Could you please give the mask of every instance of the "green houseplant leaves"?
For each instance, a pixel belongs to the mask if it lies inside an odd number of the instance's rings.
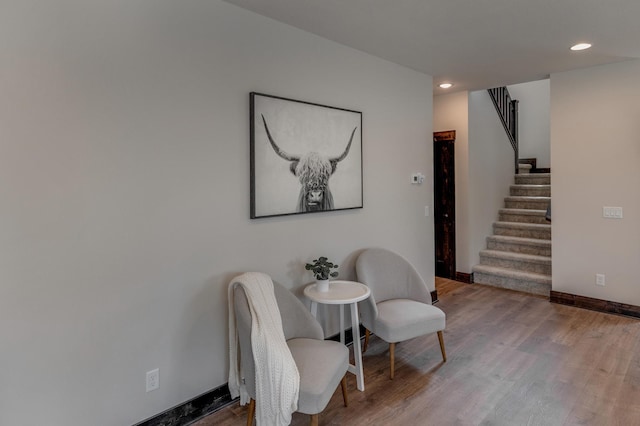
[[[311,264],[306,262],[305,269],[312,271],[314,275],[317,280],[326,280],[330,277],[334,278],[338,276],[338,271],[332,271],[330,270],[338,268],[338,265],[331,262],[325,257],[319,257],[318,259],[314,259]]]

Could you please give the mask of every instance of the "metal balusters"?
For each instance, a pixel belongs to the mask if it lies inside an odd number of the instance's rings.
[[[512,100],[507,88],[503,86],[503,87],[488,89],[490,96],[511,143],[515,157],[515,173],[518,173],[518,156],[519,152],[518,141],[518,100]]]

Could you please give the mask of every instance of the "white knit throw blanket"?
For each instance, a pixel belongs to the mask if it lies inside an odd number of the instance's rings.
[[[251,331],[251,340],[255,367],[256,399],[256,417],[257,425],[290,425],[292,413],[296,411],[299,394],[299,373],[285,339],[280,314],[274,294],[273,283],[270,277],[264,273],[249,272],[232,279],[228,289],[229,313],[229,348],[230,354],[229,387],[232,399],[240,395],[241,405],[245,404],[250,400],[242,380],[242,372],[239,372],[238,345],[238,337],[236,325],[233,293],[236,286],[242,286],[246,294],[252,318]]]

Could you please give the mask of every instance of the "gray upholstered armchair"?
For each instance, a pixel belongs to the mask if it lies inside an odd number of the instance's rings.
[[[274,293],[281,316],[284,335],[300,376],[300,383],[298,403],[298,411],[311,415],[311,426],[318,425],[318,414],[325,408],[335,391],[339,383],[341,383],[344,405],[347,406],[346,380],[345,374],[347,370],[349,353],[345,346],[337,342],[324,340],[324,334],[320,325],[298,298],[285,288],[274,282]],[[240,360],[244,374],[243,379],[248,393],[251,398],[249,405],[247,425],[252,426],[254,417],[256,400],[255,367],[251,341],[251,313],[243,287],[238,286],[234,290],[234,304],[240,349]]]
[[[371,297],[359,303],[362,322],[366,329],[364,350],[366,350],[371,332],[390,344],[390,379],[394,378],[394,352],[396,343],[431,333],[437,332],[443,359],[446,363],[446,355],[442,331],[445,327],[445,315],[443,311],[432,305],[431,295],[425,283],[412,265],[403,257],[388,250],[373,247],[362,252],[356,262],[357,279],[371,289]]]

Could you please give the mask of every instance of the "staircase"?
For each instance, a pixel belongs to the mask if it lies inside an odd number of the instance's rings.
[[[505,198],[505,208],[499,210],[499,220],[493,224],[494,235],[487,237],[487,249],[480,252],[480,264],[473,267],[473,283],[482,284],[536,294],[549,296],[551,288],[551,225],[545,218],[546,209],[550,202],[550,174],[533,174],[515,174],[515,184],[510,187],[510,196]]]

